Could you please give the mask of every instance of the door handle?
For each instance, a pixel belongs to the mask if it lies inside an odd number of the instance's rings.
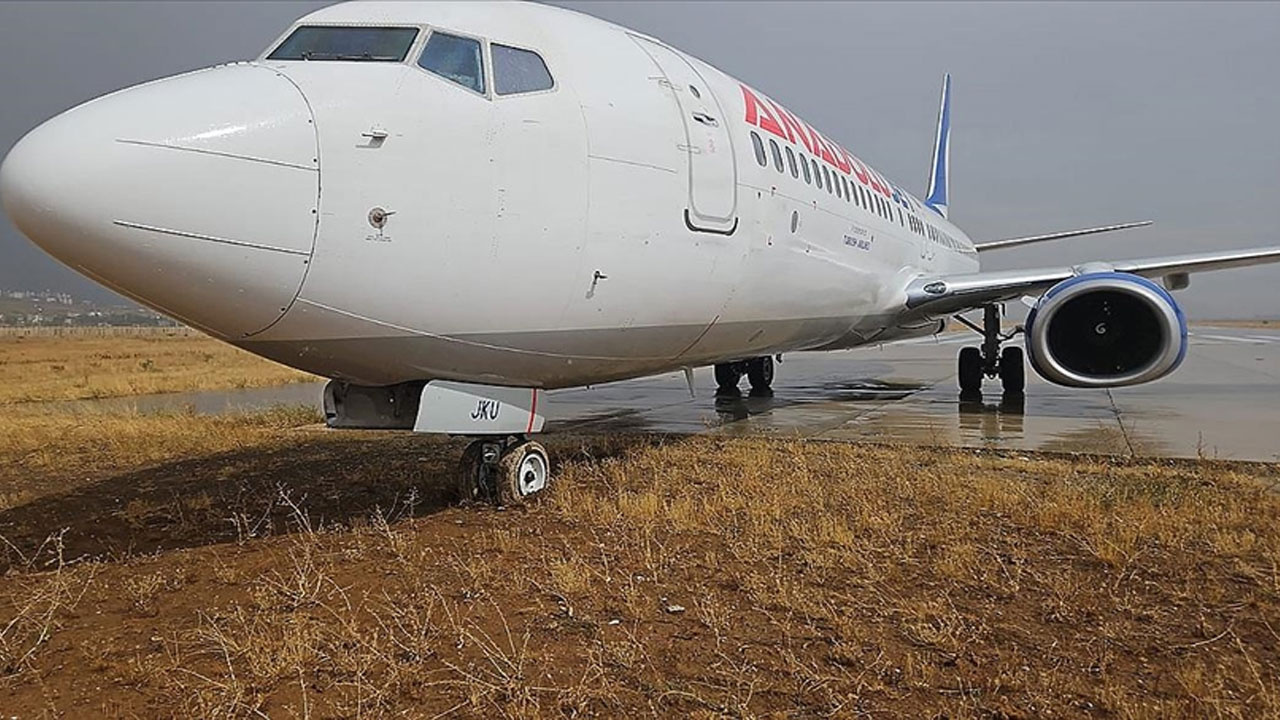
[[[695,112],[691,114],[695,121],[711,127],[718,127],[718,122],[715,117],[703,112]]]

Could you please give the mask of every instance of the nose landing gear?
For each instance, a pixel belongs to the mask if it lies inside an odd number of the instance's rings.
[[[501,506],[516,506],[525,504],[547,488],[550,478],[550,464],[545,448],[539,443],[520,436],[488,437],[473,441],[465,450],[458,466],[458,491],[462,502],[492,502]]]
[[[1000,326],[1000,307],[994,304],[983,306],[984,317],[982,328],[962,316],[956,315],[957,320],[985,337],[981,347],[966,347],[961,349],[958,360],[958,378],[962,400],[980,399],[982,394],[981,388],[984,377],[999,378],[1005,398],[1021,398],[1025,392],[1025,366],[1022,348],[1014,346],[1001,348],[1001,344],[1021,333],[1020,327],[1008,333],[1002,333]]]
[[[769,355],[746,360],[714,365],[714,372],[717,385],[717,395],[731,395],[736,396],[739,392],[739,385],[743,375],[747,376],[753,396],[771,396],[774,373],[774,359]]]

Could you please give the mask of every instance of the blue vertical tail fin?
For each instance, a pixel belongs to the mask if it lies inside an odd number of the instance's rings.
[[[951,75],[945,74],[943,83],[928,190],[925,204],[945,218],[948,216],[949,196],[949,155]]]

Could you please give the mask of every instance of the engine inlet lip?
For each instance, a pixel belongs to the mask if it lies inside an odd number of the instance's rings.
[[[1045,330],[1028,334],[1028,352],[1047,378],[1061,385],[1079,387],[1114,387],[1138,384],[1157,379],[1174,369],[1181,361],[1185,342],[1183,321],[1172,298],[1148,280],[1139,276],[1116,273],[1104,278],[1079,278],[1074,282],[1066,280],[1060,290],[1046,294],[1043,306],[1037,308],[1033,324]],[[1128,372],[1102,376],[1083,375],[1068,368],[1056,359],[1048,346],[1049,329],[1056,314],[1074,297],[1101,289],[1127,294],[1144,301],[1154,312],[1158,319],[1164,350],[1142,366]]]

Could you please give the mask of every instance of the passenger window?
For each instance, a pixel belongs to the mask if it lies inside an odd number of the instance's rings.
[[[761,138],[755,131],[751,131],[750,135],[756,160],[760,166],[765,167],[767,163],[765,151]]]
[[[810,169],[809,171],[808,159],[801,153],[799,157],[799,165],[802,170],[804,179],[807,185],[812,183]]]
[[[792,148],[788,147],[786,149],[786,157],[789,170],[793,177],[794,178],[798,178],[799,174],[796,162],[796,158]]]
[[[834,190],[832,186],[831,176],[827,167],[825,165],[822,167],[824,184],[829,194],[833,194]]]
[[[419,66],[446,79],[479,93],[485,93],[485,85],[481,46],[477,40],[433,31],[419,60]]]
[[[849,190],[850,187],[849,184],[844,176],[841,176],[840,180],[841,182],[841,186],[844,192],[844,197],[847,203],[850,199]]]
[[[814,182],[817,187],[821,189],[823,186],[822,177],[816,160],[811,160],[814,178]]]
[[[784,168],[783,167],[782,155],[776,141],[770,138],[769,145],[777,172],[783,172]]]
[[[541,56],[534,52],[498,44],[491,44],[495,89],[497,95],[505,95],[534,92],[551,89],[555,83]]]

